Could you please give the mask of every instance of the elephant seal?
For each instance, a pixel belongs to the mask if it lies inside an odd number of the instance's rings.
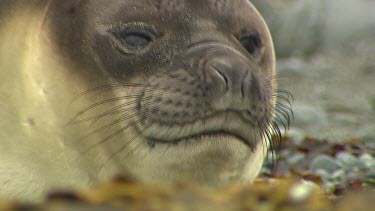
[[[271,35],[262,17],[248,0],[152,0],[148,1],[128,0],[48,0],[19,1],[3,1],[0,5],[0,116],[1,120],[0,143],[0,198],[31,200],[40,200],[45,192],[58,188],[82,188],[110,179],[116,175],[126,173],[144,182],[170,183],[184,178],[209,187],[217,187],[236,182],[251,182],[257,176],[268,148],[272,143],[269,136],[279,129],[273,122],[274,117],[280,109],[276,107],[277,90],[275,78],[275,58]]]

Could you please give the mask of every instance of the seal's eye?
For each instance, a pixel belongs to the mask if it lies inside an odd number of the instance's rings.
[[[119,35],[119,37],[123,45],[125,45],[130,48],[135,49],[141,49],[147,47],[152,40],[152,37],[149,35],[145,33],[139,32],[129,32],[131,33],[124,32]]]
[[[260,37],[258,33],[251,33],[243,35],[242,35],[239,40],[240,42],[246,49],[250,54],[254,54],[257,53],[258,49],[260,49],[262,45],[262,42]]]
[[[155,41],[158,35],[154,26],[145,23],[139,22],[133,23],[124,23],[126,24],[121,23],[117,25],[111,26],[108,28],[109,36],[113,44],[114,48],[124,54],[129,55],[134,55],[134,54],[138,55],[146,52],[149,50],[149,46]]]

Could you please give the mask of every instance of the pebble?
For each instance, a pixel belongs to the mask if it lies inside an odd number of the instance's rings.
[[[334,171],[331,176],[332,181],[339,181],[343,180],[346,175],[346,173],[343,169],[339,169],[335,171]]]
[[[279,60],[277,64],[278,70],[278,74],[292,74],[301,75],[305,75],[306,68],[307,64],[302,60],[299,58],[292,58],[294,57],[287,59]]]
[[[367,177],[372,179],[372,181],[373,179],[375,183],[375,169],[371,169],[368,173],[367,171],[367,176],[366,174]]]
[[[365,166],[366,164],[366,167],[371,169],[374,168],[375,170],[375,160],[373,156],[372,155],[368,153],[363,153],[365,154],[360,155],[359,159]]]
[[[371,98],[370,103],[372,107],[373,111],[375,111],[375,96],[374,96],[372,97]]]
[[[329,174],[327,170],[323,169],[317,169],[315,173],[316,175],[320,176],[323,181],[324,182],[328,182],[326,181],[330,180],[331,176],[330,172]]]
[[[289,137],[290,137],[294,144],[298,145],[296,146],[301,146],[304,141],[306,137],[306,134],[301,130],[297,128],[291,128],[287,133],[286,135]]]
[[[331,192],[335,190],[337,186],[337,183],[332,182],[328,182],[326,183],[325,183],[324,187],[326,192]]]
[[[301,153],[297,153],[295,154],[291,155],[293,156],[288,157],[286,161],[287,161],[288,164],[292,166],[297,164],[301,161],[305,159],[306,155],[305,157],[305,154]]]
[[[263,166],[260,172],[260,174],[268,175],[272,175],[272,173],[270,169],[264,166]]]
[[[311,196],[313,192],[319,190],[319,188],[315,183],[308,181],[302,180],[302,181],[292,186],[289,192],[289,198],[295,202],[302,202],[306,200]]]
[[[330,157],[326,155],[318,155],[310,164],[309,169],[313,172],[317,172],[317,170],[322,169],[332,173],[333,172],[339,169],[339,166],[338,166],[336,161]]]
[[[295,118],[293,123],[294,125],[303,126],[309,126],[314,125],[321,124],[327,121],[326,113],[322,108],[314,106],[299,103],[295,103],[293,106],[293,110]]]
[[[353,170],[357,171],[361,169],[365,169],[366,167],[366,165],[354,156],[349,153],[345,152],[341,152],[336,155],[337,162],[339,166],[347,170]]]
[[[359,180],[363,180],[363,176],[357,172],[347,172],[347,174],[345,176],[346,180],[353,181]]]

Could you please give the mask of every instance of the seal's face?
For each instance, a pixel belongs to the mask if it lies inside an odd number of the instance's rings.
[[[160,0],[144,1],[132,0],[114,1],[101,0],[99,1],[85,1],[67,6],[55,5],[60,11],[51,13],[55,20],[63,21],[71,30],[64,31],[61,25],[52,30],[59,46],[77,62],[81,68],[82,74],[103,74],[110,90],[107,100],[91,105],[74,117],[71,123],[78,122],[85,112],[96,106],[112,102],[113,106],[96,115],[95,124],[100,124],[102,117],[110,118],[110,123],[102,125],[90,134],[105,132],[99,128],[111,129],[95,146],[104,147],[111,145],[109,152],[109,162],[117,163],[141,179],[148,180],[170,181],[182,177],[191,178],[203,184],[221,185],[231,181],[251,181],[257,174],[261,166],[268,145],[266,139],[275,110],[274,89],[274,50],[269,31],[261,17],[248,0],[227,1],[223,0]]]

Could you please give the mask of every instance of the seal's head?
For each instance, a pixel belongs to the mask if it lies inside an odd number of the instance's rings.
[[[275,59],[273,46],[270,34],[262,17],[248,0],[152,0],[148,1],[130,0],[89,0],[85,1],[56,1],[50,5],[49,13],[52,36],[57,48],[75,64],[76,74],[98,81],[104,81],[106,85],[86,91],[84,95],[99,93],[107,98],[89,105],[71,119],[70,125],[74,127],[87,120],[93,120],[94,125],[99,125],[97,129],[91,130],[86,138],[92,145],[91,150],[98,148],[106,148],[108,156],[102,171],[108,163],[117,165],[131,173],[141,180],[169,182],[181,178],[188,178],[203,184],[218,186],[233,181],[252,181],[259,172],[269,145],[269,138],[273,127],[272,120],[275,113]],[[101,113],[85,116],[90,110],[110,104]],[[87,84],[93,84],[87,78]]]

